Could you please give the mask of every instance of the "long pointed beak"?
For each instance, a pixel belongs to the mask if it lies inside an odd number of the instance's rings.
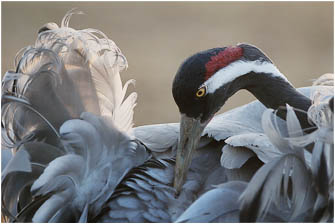
[[[204,129],[206,125],[201,123],[200,118],[198,119],[188,117],[182,113],[180,124],[180,136],[178,144],[176,159],[175,173],[174,178],[174,187],[176,191],[176,196],[178,196],[185,181],[190,164],[192,160],[193,153],[198,144],[199,140]]]

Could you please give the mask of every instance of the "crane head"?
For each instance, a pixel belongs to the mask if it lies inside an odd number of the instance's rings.
[[[234,93],[241,89],[245,89],[250,85],[255,85],[255,82],[250,81],[254,75],[268,75],[281,78],[287,80],[272,63],[270,59],[260,50],[256,47],[248,44],[239,44],[235,46],[215,48],[197,53],[185,60],[180,67],[175,77],[172,90],[173,96],[181,114],[180,129],[180,135],[177,152],[175,173],[174,186],[178,194],[182,187],[192,158],[192,154],[197,145],[203,130],[214,115]]]

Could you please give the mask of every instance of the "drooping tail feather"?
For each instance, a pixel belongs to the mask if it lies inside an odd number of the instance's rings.
[[[54,23],[48,23],[40,29],[36,43],[20,51],[15,61],[16,67],[15,72],[7,72],[2,81],[2,131],[3,147],[11,150],[15,153],[2,174],[2,210],[10,221],[37,221],[41,222],[78,221],[87,221],[100,211],[104,202],[111,196],[122,177],[133,167],[142,163],[148,159],[149,155],[145,148],[134,141],[132,136],[133,114],[137,95],[134,91],[126,98],[127,86],[135,81],[129,80],[123,87],[119,72],[127,68],[127,60],[115,43],[100,31],[93,29],[76,30],[67,26],[74,11],[70,11],[64,18],[60,27]]]
[[[333,220],[333,153],[334,149],[333,140],[333,114],[329,105],[329,99],[333,98],[333,87],[321,86],[325,84],[333,85],[333,75],[328,74],[320,77],[314,84],[315,86],[312,92],[312,99],[313,103],[308,112],[309,118],[318,128],[309,134],[303,132],[293,109],[287,104],[287,118],[284,126],[280,126],[275,122],[277,118],[270,109],[264,112],[262,122],[265,133],[274,146],[283,153],[261,167],[255,174],[240,198],[241,204],[241,210],[240,217],[242,221],[255,221],[262,218],[268,212],[270,204],[275,203],[278,208],[282,210],[287,210],[286,221],[303,221],[314,222],[319,221],[324,222]],[[306,156],[308,153],[306,147],[311,144],[314,145],[310,162]],[[286,203],[280,205],[281,200]]]

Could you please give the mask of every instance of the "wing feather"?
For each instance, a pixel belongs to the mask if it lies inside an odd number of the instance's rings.
[[[226,167],[224,168],[232,169],[241,168],[243,165],[247,160],[255,155],[253,152],[248,149],[241,147],[231,147],[231,146],[227,144],[222,149],[221,161],[221,166]]]

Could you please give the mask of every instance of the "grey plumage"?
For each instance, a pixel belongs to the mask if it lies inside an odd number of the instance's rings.
[[[240,167],[244,162],[256,157],[265,164],[252,173],[252,177],[249,183],[245,182],[245,190],[235,191],[236,196],[231,196],[238,198],[238,204],[233,203],[230,208],[235,208],[233,221],[227,217],[223,220],[215,219],[216,216],[228,214],[225,202],[230,203],[226,196],[220,193],[220,187],[230,190],[227,184],[235,182],[230,182],[210,191],[193,203],[180,217],[177,221],[184,222],[196,222],[200,220],[208,222],[230,221],[259,222],[328,222],[333,220],[333,176],[332,172],[333,164],[333,136],[333,115],[328,105],[329,96],[332,92],[333,87],[321,86],[301,89],[304,94],[314,96],[323,95],[323,106],[317,106],[321,103],[315,99],[310,111],[310,116],[319,128],[310,134],[304,134],[293,109],[287,105],[287,118],[285,122],[271,112],[274,110],[266,110],[258,115],[259,124],[263,126],[260,133],[238,133],[226,139],[221,160],[223,166],[230,169]],[[216,117],[234,122],[228,112]],[[304,147],[314,142],[313,155]],[[212,214],[211,211],[216,211],[216,203],[220,203],[221,213]],[[234,114],[238,118],[241,108],[236,108]],[[209,211],[199,218],[200,211]],[[314,107],[323,108],[323,110],[314,111]],[[240,112],[248,113],[250,110]],[[254,116],[253,109],[250,113]],[[227,135],[224,131],[221,135]],[[317,113],[317,118],[313,117]]]
[[[71,12],[64,17],[61,28],[54,24],[40,30],[36,44],[24,50],[16,65],[16,72],[7,72],[3,80],[2,104],[3,108],[2,114],[3,134],[7,148],[13,149],[14,155],[2,173],[2,211],[9,221],[27,222],[32,221],[43,222],[104,221],[120,221],[120,214],[114,205],[120,205],[130,222],[135,220],[139,210],[133,211],[135,205],[144,204],[143,221],[172,221],[192,203],[197,195],[213,183],[224,182],[227,178],[223,175],[218,179],[212,175],[212,169],[221,169],[219,162],[221,145],[212,145],[210,153],[205,150],[200,151],[194,162],[194,168],[184,192],[178,199],[174,199],[174,191],[171,186],[173,177],[174,157],[173,151],[166,159],[159,159],[164,153],[154,158],[155,152],[149,150],[133,136],[132,121],[133,109],[135,105],[136,93],[132,93],[124,100],[126,88],[133,81],[129,81],[122,87],[119,71],[127,67],[126,59],[116,45],[99,31],[89,29],[77,31],[67,26]],[[217,163],[209,163],[207,169],[199,169],[199,162],[206,162],[206,158],[211,161],[216,158]],[[126,196],[123,187],[133,187],[134,195]],[[167,145],[162,145],[164,151],[168,149]],[[157,199],[144,203],[151,198]],[[156,215],[154,208],[159,208]]]
[[[293,109],[287,104],[287,112],[286,127],[281,126],[276,123],[277,118],[270,109],[264,113],[262,122],[265,132],[271,141],[282,153],[259,169],[253,177],[248,186],[245,192],[241,195],[242,207],[241,217],[246,221],[254,221],[266,213],[271,203],[276,203],[279,208],[284,209],[284,205],[278,204],[278,202],[283,201],[288,205],[287,221],[333,221],[333,197],[332,199],[333,185],[332,181],[333,177],[333,166],[333,155],[329,152],[333,150],[333,137],[326,136],[333,136],[333,114],[328,106],[319,107],[322,102],[315,100],[315,95],[328,95],[331,88],[314,87],[312,94],[313,104],[308,112],[310,119],[317,125],[318,129],[309,134],[304,134]],[[307,157],[308,151],[305,147],[313,142],[314,145],[313,152],[311,158]],[[322,206],[323,214],[321,215],[317,213]],[[322,205],[319,203],[320,198],[324,201]],[[319,113],[315,118],[314,113]],[[316,112],[315,107],[319,108]]]
[[[7,146],[17,152],[2,173],[3,201],[2,209],[11,221],[36,221],[41,222],[54,221],[88,221],[98,215],[103,205],[113,193],[115,188],[130,169],[149,159],[150,155],[144,147],[135,141],[131,134],[133,106],[135,106],[136,92],[124,99],[126,88],[132,81],[127,82],[123,88],[118,72],[128,66],[125,58],[115,44],[99,31],[89,29],[77,31],[68,27],[69,18],[74,13],[70,12],[64,18],[60,27],[53,25],[41,30],[35,45],[26,48],[17,64],[16,72],[7,72],[3,80],[2,105],[2,119],[4,138]],[[23,181],[16,181],[19,177]]]
[[[245,188],[247,184],[246,182],[238,181],[230,181],[230,182],[220,185],[216,188],[208,192],[203,195],[186,210],[176,221],[177,222],[235,222],[239,222],[239,209],[238,198]]]
[[[308,135],[302,134],[292,110],[288,106],[287,124],[282,120],[277,122],[278,130],[272,125],[274,118],[259,101],[251,103],[214,117],[205,129],[191,164],[189,172],[179,197],[175,198],[175,191],[172,186],[179,127],[177,123],[144,126],[133,128],[133,109],[136,104],[137,93],[132,93],[125,99],[127,86],[135,82],[131,80],[122,85],[119,72],[128,66],[126,59],[117,46],[100,31],[92,29],[76,30],[68,27],[71,11],[64,18],[60,27],[54,23],[48,23],[41,28],[35,44],[22,50],[16,60],[16,72],[7,72],[3,79],[2,98],[2,137],[6,154],[12,149],[14,157],[3,160],[7,165],[2,171],[2,212],[8,221],[31,222],[173,222],[237,222],[241,220],[254,221],[299,221],[303,220],[326,221],[333,217],[329,209],[333,199],[333,178],[332,163],[333,143],[328,136],[314,145],[313,155],[306,150],[300,151],[306,144],[321,138],[330,128],[329,122],[333,121],[332,114],[325,110],[319,115],[325,99],[318,94],[314,98],[316,102],[309,113],[319,129]],[[282,196],[277,193],[281,187],[274,178],[283,175],[285,169],[283,180],[285,190],[293,191],[292,205],[296,209],[276,207],[277,200],[269,192],[276,192],[282,202]],[[298,170],[291,171],[285,164],[296,160]],[[305,192],[307,208],[297,199]],[[303,88],[301,93],[308,95],[311,88]],[[301,180],[312,182],[314,186],[306,185]],[[308,188],[303,192],[297,192],[298,187]],[[288,180],[301,174],[296,182]],[[257,210],[252,218],[250,207]],[[313,211],[309,219],[303,214]],[[285,137],[279,135],[284,131]],[[319,87],[323,91],[327,87]],[[290,193],[283,196],[291,197]]]

